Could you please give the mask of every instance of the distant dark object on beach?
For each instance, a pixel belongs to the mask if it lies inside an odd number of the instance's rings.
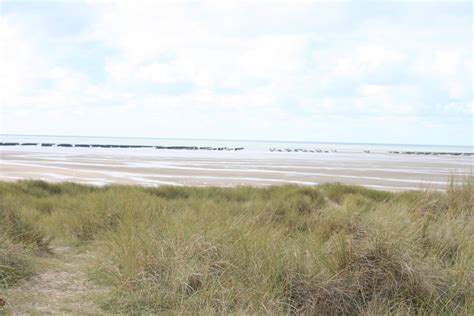
[[[42,143],[41,146],[44,147],[51,147],[55,144],[51,143]]]
[[[169,147],[165,147],[165,149],[172,149],[176,150],[185,149],[189,149],[189,147],[185,146],[167,146]]]
[[[436,155],[434,156],[441,155],[459,156],[462,155],[466,156],[470,156],[474,155],[474,153],[451,152],[428,152],[408,151],[389,151],[389,154],[394,154],[413,155]]]
[[[242,150],[245,148],[241,147],[237,148],[223,147],[207,147],[187,146],[154,146],[155,149],[159,149],[178,150],[208,150],[227,151],[233,151]]]
[[[73,145],[71,144],[58,144],[57,147],[73,147]]]
[[[0,145],[3,146],[16,146],[21,144],[18,143],[8,142],[6,143],[1,143]]]
[[[434,152],[412,151],[388,151],[389,154],[408,155],[436,155],[465,156],[474,156],[474,153],[451,152]],[[319,149],[311,150],[298,148],[294,149],[288,148],[283,149],[279,149],[271,147],[269,150],[271,152],[290,152],[319,153],[338,153],[338,151],[334,149],[328,150],[323,150]],[[363,153],[368,154],[372,154],[371,150],[363,150]]]
[[[74,147],[87,147],[88,148],[92,146],[88,144],[87,144],[75,144]]]
[[[36,146],[39,144],[37,143],[21,143],[21,146]]]
[[[89,147],[96,148],[127,148],[132,146],[126,145],[122,145],[104,144],[92,144],[88,146]],[[87,146],[76,146],[79,147],[87,147]]]
[[[313,149],[304,149],[300,148],[292,149],[288,148],[282,149],[273,148],[269,148],[269,151],[272,152],[294,152],[313,153],[338,153],[338,151],[334,149],[329,150]],[[366,153],[370,153],[370,151],[363,151]]]

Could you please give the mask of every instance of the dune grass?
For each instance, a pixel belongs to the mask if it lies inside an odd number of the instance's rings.
[[[100,302],[105,312],[133,314],[151,313],[324,314],[472,314],[474,310],[474,186],[472,178],[460,183],[449,183],[446,192],[417,191],[394,193],[335,183],[311,187],[289,185],[260,188],[248,187],[227,188],[110,186],[96,187],[68,183],[52,184],[41,181],[0,182],[0,286],[12,286],[32,273],[30,267],[36,256],[49,251],[51,239],[92,245],[101,257],[90,274],[96,281],[112,287],[113,292]]]

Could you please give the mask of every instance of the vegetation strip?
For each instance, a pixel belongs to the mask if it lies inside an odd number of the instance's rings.
[[[474,184],[471,177],[460,184],[449,183],[446,192],[416,191],[393,193],[335,183],[309,187],[290,185],[260,188],[248,187],[223,188],[211,187],[164,187],[117,186],[94,187],[70,183],[52,184],[41,181],[0,182],[0,312],[13,313],[44,312],[49,305],[57,313],[128,313],[277,314],[473,314],[474,228]],[[30,296],[34,291],[38,298],[50,296],[43,304],[17,299]],[[78,285],[72,281],[78,278],[84,281]],[[90,289],[95,295],[84,295]]]

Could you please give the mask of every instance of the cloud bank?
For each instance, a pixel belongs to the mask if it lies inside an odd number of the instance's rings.
[[[1,1],[0,6],[1,132],[5,133],[251,139],[397,143],[472,144],[474,107],[472,85],[472,2],[393,2],[380,4],[372,2],[225,2],[173,2],[161,1],[75,2],[19,2]]]

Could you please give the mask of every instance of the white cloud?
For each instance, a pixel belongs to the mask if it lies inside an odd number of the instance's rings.
[[[0,80],[0,96],[6,97],[6,95],[16,94],[25,89],[36,72],[35,57],[32,53],[32,49],[19,28],[8,18],[0,15],[0,67],[1,71]]]
[[[335,70],[335,74],[339,76],[358,78],[372,72],[384,67],[389,67],[403,63],[406,57],[403,53],[378,45],[368,44],[358,46],[353,50],[346,53],[346,55],[341,57],[336,60]]]
[[[397,115],[400,114],[414,114],[414,107],[410,105],[410,102],[419,102],[416,88],[409,86],[392,86],[382,85],[364,84],[358,90],[358,96],[355,102],[355,106],[360,109],[366,111],[382,115],[386,115],[388,113]]]
[[[164,5],[158,2],[145,2],[140,6],[121,2],[116,5],[103,8],[103,17],[97,25],[94,37],[119,48],[122,55],[108,60],[107,68],[112,77],[117,80],[135,80],[165,82],[188,81],[203,89],[210,89],[216,86],[231,86],[235,88],[244,88],[258,82],[277,80],[302,71],[304,67],[304,55],[307,43],[306,35],[277,34],[242,36],[239,32],[227,34],[221,32],[221,14],[231,14],[226,6],[222,7],[207,4],[203,6],[191,5]],[[203,18],[198,12],[213,12],[209,19]],[[245,26],[245,19],[236,21],[236,25]],[[169,61],[159,62],[163,56],[169,56]],[[198,13],[193,13],[193,8]]]

